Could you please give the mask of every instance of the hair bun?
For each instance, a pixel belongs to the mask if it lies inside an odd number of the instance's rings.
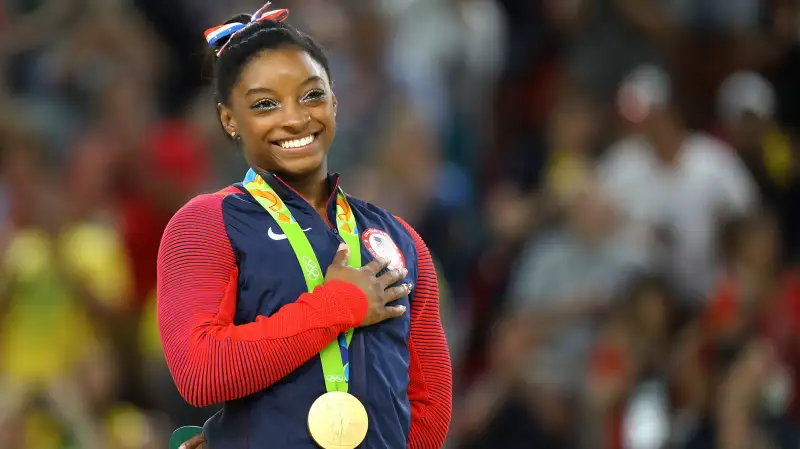
[[[245,24],[249,23],[252,19],[252,15],[243,13],[235,16],[226,21],[223,25],[226,25],[232,23],[241,23]]]

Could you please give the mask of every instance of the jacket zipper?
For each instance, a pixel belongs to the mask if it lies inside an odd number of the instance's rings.
[[[337,180],[326,203],[326,214],[320,214],[315,208],[314,211],[322,220],[340,243],[345,243],[339,232],[337,227],[332,224],[328,216],[327,212],[330,202],[338,193],[339,185]],[[355,339],[355,334],[348,349],[351,354],[355,355],[357,348],[362,350],[365,358],[365,343],[363,333],[358,333]],[[355,361],[355,357],[351,361],[351,373],[359,373],[361,382],[359,384],[360,396],[363,400],[365,396],[366,373],[357,368]],[[272,175],[280,182],[301,198],[313,209],[310,203],[291,187],[276,175]],[[367,449],[366,441],[359,446],[360,449]],[[365,364],[359,368],[366,368]],[[360,348],[358,344],[359,340],[361,343]],[[360,244],[358,250],[361,251]]]

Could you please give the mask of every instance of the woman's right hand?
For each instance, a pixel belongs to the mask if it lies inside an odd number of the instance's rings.
[[[349,250],[345,244],[341,244],[326,274],[326,282],[335,280],[348,282],[357,286],[365,293],[368,301],[368,313],[360,327],[376,324],[385,320],[403,315],[406,311],[406,307],[402,305],[386,305],[409,294],[411,290],[411,284],[403,284],[393,287],[391,285],[404,278],[407,273],[407,269],[391,270],[377,278],[377,274],[387,266],[388,261],[376,259],[358,269],[348,266]]]

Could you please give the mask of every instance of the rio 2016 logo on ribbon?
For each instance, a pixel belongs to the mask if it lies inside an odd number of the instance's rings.
[[[247,186],[249,192],[258,200],[261,205],[276,215],[276,219],[288,224],[293,221],[291,215],[285,207],[284,203],[282,201],[274,192],[258,188],[259,183],[250,183]],[[266,204],[258,199],[266,200],[267,204]]]
[[[342,230],[343,230],[350,234],[354,234],[355,231],[349,222],[352,220],[352,211],[348,203],[342,196],[338,196],[336,201],[337,209],[337,217],[342,223]]]
[[[307,275],[310,280],[315,281],[319,279],[321,275],[318,267],[316,262],[307,256],[302,256],[301,260],[303,267],[303,269]]]

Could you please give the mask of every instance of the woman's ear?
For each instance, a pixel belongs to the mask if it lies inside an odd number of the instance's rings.
[[[231,109],[221,103],[218,103],[217,106],[219,117],[220,122],[224,130],[231,138],[236,139],[238,135],[235,120],[232,113]]]

